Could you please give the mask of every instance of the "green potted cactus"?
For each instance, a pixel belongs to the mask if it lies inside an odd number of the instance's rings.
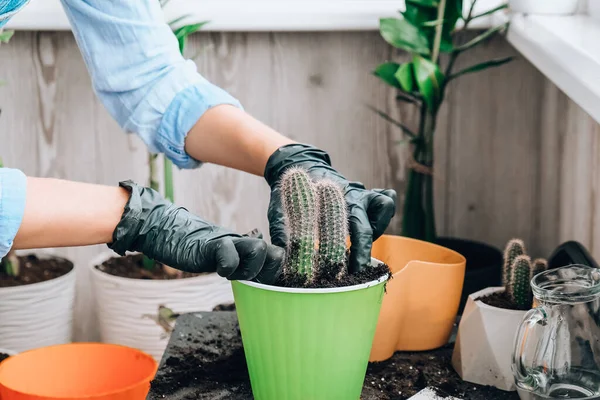
[[[283,175],[280,184],[288,237],[288,245],[283,273],[274,286],[246,281],[233,281],[232,285],[254,398],[259,400],[356,399],[360,397],[385,285],[390,276],[388,267],[374,259],[372,267],[355,274],[348,273],[346,239],[348,234],[346,205],[342,191],[335,183],[328,181],[313,182],[303,169],[292,168]]]
[[[516,390],[511,369],[511,356],[516,332],[526,312],[532,308],[533,296],[530,284],[532,277],[547,269],[547,261],[543,259],[532,260],[527,253],[523,240],[513,238],[506,246],[502,273],[503,287],[491,287],[470,295],[468,302],[461,320],[451,363],[464,381],[496,387],[502,390],[511,391]]]

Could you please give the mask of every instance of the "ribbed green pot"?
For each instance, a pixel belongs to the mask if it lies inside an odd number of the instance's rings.
[[[243,281],[232,282],[236,306],[254,398],[260,400],[358,400],[360,397],[387,277],[361,285],[330,289],[299,289],[278,287]]]

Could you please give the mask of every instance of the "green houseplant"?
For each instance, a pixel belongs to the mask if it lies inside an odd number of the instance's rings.
[[[433,186],[434,172],[434,141],[438,113],[443,103],[450,83],[462,76],[507,64],[514,57],[509,57],[489,60],[457,70],[456,62],[462,54],[488,41],[508,28],[508,23],[490,28],[464,43],[460,43],[458,35],[474,21],[504,9],[508,5],[502,5],[478,14],[474,13],[476,0],[471,3],[467,14],[463,16],[463,0],[406,0],[406,9],[399,18],[384,18],[380,20],[380,32],[383,39],[393,46],[410,54],[410,59],[404,63],[386,62],[376,67],[374,74],[397,91],[397,101],[418,108],[420,116],[418,126],[412,127],[396,120],[383,111],[374,109],[385,119],[401,129],[411,147],[402,223],[402,235],[413,238],[437,243],[461,253],[467,260],[465,287],[461,308],[465,304],[467,294],[500,282],[501,252],[482,243],[438,237],[436,229]],[[460,21],[462,28],[456,29]]]
[[[254,396],[257,400],[356,399],[360,397],[385,285],[389,275],[389,268],[375,260],[372,267],[356,275],[349,274],[347,267],[346,237],[348,233],[346,203],[340,188],[335,183],[327,181],[312,182],[305,170],[291,167],[282,177],[280,184],[288,237],[288,244],[283,275],[275,286],[245,281],[232,281],[238,318]]]
[[[215,274],[197,274],[183,273],[139,254],[134,254],[116,258],[113,252],[106,252],[90,262],[101,337],[102,341],[138,348],[154,356],[157,360],[161,358],[171,333],[170,322],[165,323],[164,312],[171,309],[178,313],[212,310],[215,306],[234,302],[230,283]],[[163,177],[162,194],[170,200],[174,201],[173,178],[173,166],[169,160],[156,154],[148,154],[149,186],[158,191],[161,190],[159,162],[163,164]],[[179,44],[179,49],[183,54],[188,36],[201,29],[205,22],[180,26],[185,16],[170,22],[172,30]]]
[[[0,322],[0,349],[10,349],[11,351],[0,350],[0,353],[12,354],[44,346],[66,343],[71,341],[72,322],[75,287],[75,274],[73,263],[65,259],[46,253],[41,253],[37,256],[33,254],[18,256],[14,251],[10,251],[0,262]],[[0,43],[6,44],[13,35],[12,31],[0,31]],[[0,159],[0,168],[5,167]],[[0,81],[0,87],[4,83]]]

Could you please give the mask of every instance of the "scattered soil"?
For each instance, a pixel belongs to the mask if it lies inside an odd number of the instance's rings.
[[[518,310],[523,311],[523,309],[516,306],[510,298],[506,292],[497,292],[481,298],[479,300],[488,305],[494,307],[506,309],[511,310]]]
[[[19,276],[15,277],[7,275],[2,267],[0,270],[0,287],[11,287],[32,284],[46,281],[61,277],[69,272],[73,269],[73,264],[68,260],[56,257],[48,258],[39,258],[35,255],[19,256],[20,266]]]
[[[127,278],[135,279],[158,280],[167,280],[187,278],[198,276],[202,274],[195,274],[184,272],[177,275],[168,274],[162,264],[159,264],[152,270],[145,269],[143,263],[143,255],[138,254],[121,257],[115,257],[108,260],[95,268],[111,275]]]
[[[335,264],[333,265],[322,265],[317,268],[316,276],[311,281],[307,283],[304,277],[294,273],[285,273],[281,275],[275,285],[280,287],[303,288],[332,288],[350,286],[362,284],[376,280],[386,275],[391,279],[391,271],[386,264],[380,264],[374,267],[364,269],[357,273],[344,275],[338,279],[338,272],[346,268],[346,265]],[[347,254],[347,261],[349,258],[349,251]],[[349,261],[345,262],[347,266]]]
[[[201,317],[184,316],[180,319],[151,390],[149,400],[155,400],[165,398],[176,400],[253,400],[241,339],[234,313],[203,313]],[[387,361],[369,364],[362,393],[361,400],[403,400],[408,399],[426,387],[433,386],[438,389],[440,397],[453,396],[467,400],[518,400],[517,394],[463,382],[451,366],[452,345],[437,350],[428,352],[397,353]]]
[[[236,311],[236,307],[234,303],[230,303],[232,304],[221,304],[216,306],[212,311]]]
[[[6,359],[10,357],[9,355],[4,353],[0,353],[0,363]]]

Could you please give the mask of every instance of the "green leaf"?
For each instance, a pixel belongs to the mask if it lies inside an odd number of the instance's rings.
[[[402,93],[400,93],[396,96],[396,100],[401,101],[407,102],[409,103],[418,104],[418,98],[412,97],[412,94],[410,95]]]
[[[429,60],[419,56],[414,56],[413,58],[414,72],[419,92],[421,93],[428,108],[433,111],[437,110],[442,100],[444,81],[444,75],[440,70],[438,65]]]
[[[412,63],[405,63],[400,66],[395,74],[395,77],[400,84],[401,89],[409,93],[416,89],[413,66]]]
[[[373,73],[389,85],[400,89],[401,85],[395,77],[395,74],[399,68],[400,64],[392,62],[388,62],[380,65],[375,69]]]
[[[443,20],[439,20],[427,21],[420,24],[420,25],[426,27],[435,27],[443,24],[445,20],[441,19]]]
[[[380,116],[387,121],[400,128],[403,132],[403,133],[412,138],[416,138],[417,136],[412,130],[402,123],[398,121],[397,121],[391,117],[385,112],[378,109],[372,106],[368,106],[369,108]]]
[[[382,37],[390,44],[397,48],[416,53],[426,55],[430,55],[429,42],[425,33],[420,31],[419,28],[413,25],[405,19],[391,18],[384,18],[380,20],[380,32]]]
[[[185,46],[187,37],[192,34],[200,30],[204,25],[208,24],[209,21],[205,21],[196,24],[192,24],[183,26],[175,30],[174,33],[179,43],[180,52],[183,53]]]
[[[413,25],[417,27],[421,26],[428,21],[435,20],[437,16],[437,9],[435,8],[426,7],[419,5],[412,5],[407,2],[405,11],[401,13],[405,19]]]
[[[439,1],[433,0],[406,0],[406,8],[416,5],[416,6],[420,6],[432,8],[437,8],[439,4]]]
[[[489,15],[493,14],[504,9],[506,9],[509,7],[508,3],[506,3],[487,11],[477,15],[471,17],[471,21],[472,20]]]
[[[466,74],[477,72],[490,68],[498,67],[512,61],[515,57],[512,56],[508,57],[495,59],[480,63],[464,69],[452,75],[447,80],[450,81],[459,77]]]
[[[0,31],[0,43],[8,43],[14,34],[14,31],[10,30],[11,31]]]
[[[2,158],[0,158],[0,168],[4,168],[4,166]]]
[[[494,36],[498,33],[506,30],[509,26],[509,22],[506,23],[492,28],[491,28],[471,40],[463,45],[459,46],[454,50],[461,52],[472,48],[488,40]]]

